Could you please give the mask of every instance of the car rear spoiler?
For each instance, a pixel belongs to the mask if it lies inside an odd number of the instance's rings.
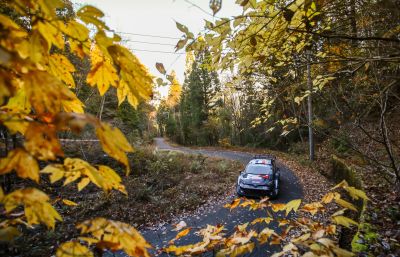
[[[254,155],[252,159],[267,159],[276,160],[276,156],[267,154],[263,154],[265,155]]]

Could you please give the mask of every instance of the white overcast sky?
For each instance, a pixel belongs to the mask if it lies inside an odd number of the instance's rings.
[[[116,31],[121,32],[122,39],[131,40],[127,44],[128,46],[150,70],[153,75],[157,76],[161,76],[155,68],[155,63],[159,62],[163,63],[168,72],[175,70],[179,80],[183,84],[185,61],[185,54],[180,55],[172,53],[176,44],[179,39],[161,38],[162,37],[180,38],[182,34],[176,27],[175,20],[187,26],[195,35],[203,29],[204,25],[204,18],[213,22],[212,12],[209,7],[209,0],[105,0],[73,0],[74,3],[81,4],[89,4],[99,8],[105,13],[105,18],[108,26]],[[238,5],[236,5],[234,0],[222,0],[222,9],[217,14],[218,17],[228,17],[240,14],[243,9]],[[133,34],[153,35],[157,37],[134,35]],[[159,51],[161,52],[147,52],[138,50]],[[162,93],[164,96],[167,89],[163,89]],[[201,8],[194,7],[191,3],[200,7]],[[184,53],[183,49],[179,52]]]

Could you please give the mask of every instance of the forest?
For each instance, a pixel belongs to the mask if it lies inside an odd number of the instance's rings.
[[[193,32],[175,16],[174,22],[181,37],[175,43],[175,51],[185,51],[183,82],[178,73],[157,60],[153,65],[160,72],[154,75],[127,45],[123,37],[106,24],[107,10],[69,0],[3,0],[0,6],[0,256],[55,256],[59,257],[126,256],[274,256],[399,256],[400,249],[400,1],[393,0],[236,0],[235,4],[241,8],[241,14],[227,17],[219,16],[228,0],[210,0],[206,11],[195,1],[183,1],[209,15],[201,32]],[[238,175],[254,155],[276,157],[283,185],[278,199],[237,197]],[[165,97],[161,96],[163,89],[168,91]]]

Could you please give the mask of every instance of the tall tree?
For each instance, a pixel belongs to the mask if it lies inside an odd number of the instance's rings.
[[[184,84],[181,104],[181,108],[182,126],[184,138],[183,140],[187,143],[206,145],[215,144],[218,139],[209,125],[209,129],[204,129],[206,124],[211,124],[209,118],[216,105],[216,101],[215,97],[220,88],[218,76],[216,72],[212,70],[210,65],[211,57],[208,51],[203,51],[198,53],[192,65],[190,73],[187,76]]]

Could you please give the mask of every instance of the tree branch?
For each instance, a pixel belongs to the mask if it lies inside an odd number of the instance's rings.
[[[383,41],[400,43],[400,39],[395,38],[375,37],[358,37],[346,35],[334,34],[319,33],[310,31],[292,28],[288,28],[288,30],[297,32],[301,33],[305,33],[314,35],[320,37],[326,38],[330,38],[345,39],[359,41]]]

